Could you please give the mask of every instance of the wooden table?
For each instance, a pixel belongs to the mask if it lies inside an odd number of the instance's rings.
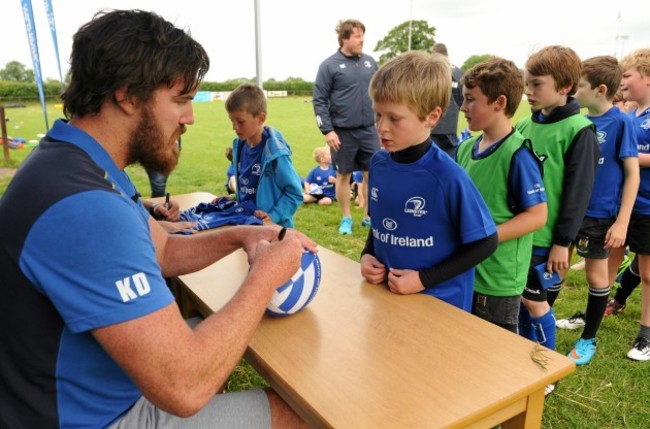
[[[353,428],[489,428],[502,423],[502,428],[540,428],[544,399],[544,387],[572,373],[576,365],[569,359],[429,296],[420,294],[405,296],[392,294],[383,286],[371,285],[362,279],[358,263],[321,247],[322,281],[317,295],[307,308],[298,314],[283,318],[264,317],[244,357],[296,411],[314,427]],[[238,251],[199,272],[179,277],[180,284],[199,311],[206,316],[222,307],[234,294],[249,269],[244,251]],[[182,206],[187,207],[200,202],[188,195]],[[530,353],[544,361],[543,366],[535,362]]]

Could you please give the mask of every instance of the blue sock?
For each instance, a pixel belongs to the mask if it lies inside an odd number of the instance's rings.
[[[528,310],[522,302],[520,306],[518,325],[518,331],[519,335],[532,341],[537,341],[536,336],[531,324],[531,318],[530,314]]]
[[[538,318],[530,317],[538,342],[551,350],[555,350],[556,344],[556,330],[554,313],[552,307],[546,314]]]

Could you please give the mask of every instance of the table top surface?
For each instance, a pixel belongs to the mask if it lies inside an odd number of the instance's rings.
[[[318,293],[306,309],[294,315],[280,318],[264,316],[244,357],[291,403],[310,415],[318,425],[335,427],[464,427],[568,375],[576,369],[574,363],[567,358],[425,294],[393,295],[384,285],[371,285],[361,278],[359,263],[321,247],[318,252],[322,267],[322,278]],[[247,273],[248,265],[245,253],[241,249],[203,270],[179,278],[205,315],[218,310],[233,296]],[[191,194],[198,198],[205,198],[203,194]],[[188,207],[187,200],[180,206]]]

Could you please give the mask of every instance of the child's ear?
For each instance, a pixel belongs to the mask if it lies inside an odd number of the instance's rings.
[[[264,123],[266,119],[266,112],[261,112],[258,116],[258,121],[259,119],[260,123]]]
[[[437,124],[440,119],[442,115],[442,109],[438,106],[436,106],[433,111],[427,114],[426,118],[425,119],[426,124],[432,128]]]
[[[558,93],[561,95],[565,96],[569,94],[573,87],[573,85],[567,85],[567,86],[559,88]]]
[[[507,97],[503,94],[498,96],[494,103],[495,109],[498,111],[505,110],[505,109],[507,105]]]

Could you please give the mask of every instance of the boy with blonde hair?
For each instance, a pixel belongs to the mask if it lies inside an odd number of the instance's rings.
[[[470,130],[483,132],[461,143],[456,154],[457,162],[467,171],[484,198],[496,224],[500,243],[496,251],[476,267],[476,276],[472,313],[517,334],[521,295],[525,286],[532,252],[532,232],[542,227],[546,220],[547,211],[546,198],[542,181],[541,163],[532,150],[530,140],[524,138],[512,125],[511,120],[521,101],[523,90],[523,81],[520,71],[513,62],[502,58],[493,58],[476,65],[466,72],[461,81],[464,99],[460,110],[464,113]]]
[[[639,184],[638,156],[631,118],[614,106],[614,99],[619,88],[622,75],[617,59],[611,56],[598,56],[583,61],[583,70],[575,97],[582,107],[588,110],[586,117],[595,124],[601,152],[589,205],[576,240],[576,252],[585,259],[585,270],[588,287],[587,309],[582,316],[585,321],[583,332],[568,356],[579,365],[588,364],[596,353],[596,334],[600,326],[617,269],[622,260],[626,235]],[[562,328],[561,319],[556,325]],[[580,315],[573,315],[567,322]]]
[[[386,283],[393,293],[401,294],[424,293],[438,298],[467,311],[471,310],[475,266],[492,253],[498,244],[496,228],[482,197],[464,170],[431,141],[430,133],[449,103],[451,84],[449,64],[444,57],[413,50],[395,57],[383,65],[374,76],[370,84],[370,96],[373,102],[376,126],[383,148],[372,157],[369,170],[368,199],[371,227],[361,258],[361,273],[366,280],[374,284]]]
[[[332,167],[330,151],[328,145],[314,149],[313,154],[313,158],[319,165],[313,168],[308,174],[305,179],[305,192],[302,199],[306,203],[312,203],[316,202],[320,205],[331,205],[336,199],[335,185],[336,181],[336,170]]]
[[[628,352],[627,357],[637,361],[650,361],[650,168],[650,113],[650,47],[634,51],[621,60],[621,66],[623,73],[621,88],[625,99],[637,103],[638,107],[630,112],[633,119],[640,166],[640,186],[632,213],[628,230],[627,240],[630,250],[637,255],[642,288],[641,317],[639,332],[632,349]]]
[[[291,149],[279,131],[265,124],[267,112],[265,95],[259,87],[246,83],[237,87],[226,100],[225,107],[237,136],[233,141],[233,161],[236,184],[235,195],[238,202],[250,200],[256,204],[256,216],[264,220],[269,219],[280,226],[293,227],[293,216],[302,202],[302,182],[291,161]]]
[[[555,350],[556,326],[552,306],[560,287],[559,283],[546,290],[534,267],[545,264],[547,274],[556,273],[562,275],[569,267],[569,247],[577,235],[589,203],[589,199],[600,154],[593,124],[581,114],[578,102],[573,98],[582,73],[582,63],[577,54],[570,48],[562,46],[548,46],[531,55],[525,64],[525,86],[527,99],[532,109],[532,115],[519,122],[516,127],[523,135],[531,140],[535,151],[543,163],[543,180],[547,198],[548,214],[546,225],[533,233],[533,249],[528,279],[522,295],[523,306],[520,310],[520,334],[551,349]]]

